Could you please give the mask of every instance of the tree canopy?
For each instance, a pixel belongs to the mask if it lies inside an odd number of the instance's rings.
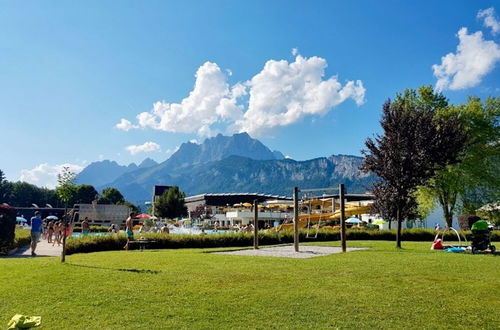
[[[109,187],[104,189],[103,189],[98,200],[98,203],[107,204],[120,204],[125,202],[125,200],[123,196],[119,190],[115,188]]]
[[[500,197],[500,98],[488,98],[484,104],[479,98],[469,98],[466,104],[455,106],[450,106],[438,112],[437,116],[444,120],[451,116],[459,119],[467,139],[460,161],[441,170],[420,188],[418,193],[421,202],[428,201],[424,208],[422,203],[420,207],[422,213],[425,213],[437,203],[442,207],[447,226],[451,227],[454,214],[459,207],[462,212],[474,214],[478,208],[487,203],[498,201]]]
[[[450,115],[445,121],[435,117],[435,113],[438,108],[446,105],[446,100],[441,94],[435,93],[429,85],[419,89],[418,93],[412,89],[405,90],[403,94],[398,94],[392,103],[389,99],[383,106],[383,114],[380,122],[383,130],[383,135],[377,135],[374,139],[368,138],[365,143],[368,150],[362,150],[365,157],[362,168],[366,171],[370,171],[376,174],[382,180],[374,191],[378,205],[393,205],[384,212],[392,219],[396,219],[398,225],[397,246],[401,248],[401,223],[415,205],[415,190],[433,176],[437,170],[456,162],[465,142],[465,138],[458,118]],[[380,200],[388,198],[390,196],[392,204]]]
[[[187,208],[185,205],[185,195],[177,186],[173,186],[167,190],[156,200],[154,205],[155,211],[155,215],[159,216],[159,217],[172,219],[183,216],[187,215]]]
[[[62,172],[58,174],[57,178],[58,184],[56,188],[56,194],[61,201],[65,203],[66,207],[73,199],[74,201],[77,191],[75,183],[76,179],[76,174],[70,171],[69,167],[63,167]]]

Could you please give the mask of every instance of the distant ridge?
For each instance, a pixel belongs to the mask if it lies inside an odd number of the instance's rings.
[[[83,171],[84,179],[92,174],[94,179],[103,178],[100,182],[91,183],[98,189],[108,186],[118,188],[127,199],[137,203],[150,200],[152,185],[177,185],[188,195],[207,193],[238,192],[251,192],[284,195],[290,195],[294,186],[305,188],[313,188],[334,186],[344,182],[349,193],[361,193],[371,188],[375,179],[373,175],[361,172],[359,168],[362,162],[362,157],[343,155],[336,155],[303,161],[285,159],[280,151],[272,151],[259,141],[250,137],[247,133],[240,133],[232,136],[219,135],[205,140],[202,144],[188,142],[181,145],[178,151],[165,161],[159,164],[150,159],[146,159],[139,165],[120,166],[114,162],[106,161],[93,163]],[[100,169],[106,170],[106,174],[98,175]]]

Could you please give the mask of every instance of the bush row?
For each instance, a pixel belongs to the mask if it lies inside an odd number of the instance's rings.
[[[90,231],[93,232],[97,232],[101,233],[104,232],[108,232],[109,228],[110,227],[100,226],[90,226]],[[73,232],[80,233],[82,230],[83,229],[79,226],[75,226],[73,229]]]
[[[15,234],[14,244],[13,248],[15,247],[17,248],[25,246],[30,244],[31,240],[31,234],[30,230],[22,229],[16,229]]]
[[[204,235],[177,235],[158,233],[144,233],[139,236],[154,242],[148,244],[148,248],[159,249],[200,248],[231,247],[253,246],[253,233],[235,233]],[[69,238],[67,242],[67,254],[117,250],[122,250],[127,241],[124,234],[97,236],[91,236],[75,238]],[[395,230],[370,231],[351,229],[347,233],[347,240],[384,240],[395,241]],[[289,231],[282,232],[259,232],[259,245],[273,245],[293,242],[293,232]],[[340,231],[324,230],[319,230],[316,237],[316,231],[311,230],[307,236],[307,231],[303,230],[300,234],[299,240],[303,242],[326,241],[335,241],[340,240]],[[402,235],[403,241],[434,241],[436,231],[428,229],[405,229]],[[455,233],[445,232],[444,241],[456,241],[457,237]],[[500,230],[492,233],[492,240],[500,241]],[[470,240],[471,231],[460,232]],[[132,244],[130,248],[135,249],[139,248],[137,244]]]

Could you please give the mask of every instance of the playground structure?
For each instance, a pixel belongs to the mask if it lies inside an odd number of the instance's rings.
[[[316,224],[315,228],[319,229],[321,224],[330,221],[335,220],[339,221],[341,216],[340,204],[336,203],[336,210],[331,210],[333,202],[324,198],[312,199],[299,203],[299,209],[303,209],[305,205],[308,206],[308,213],[299,214],[299,228],[310,228],[312,223]],[[345,210],[345,217],[357,216],[369,213],[371,208],[372,202],[361,206],[359,202],[355,202],[351,203],[347,203]],[[273,230],[277,231],[293,229],[293,221],[276,226]],[[311,206],[320,204],[321,207],[313,212]]]
[[[332,220],[338,217],[340,221],[340,232],[342,252],[346,252],[346,203],[349,199],[360,202],[363,201],[373,200],[374,196],[370,195],[346,195],[344,185],[340,183],[338,188],[331,188],[305,189],[301,190],[297,187],[294,187],[293,193],[294,207],[293,205],[294,214],[293,221],[294,243],[294,248],[295,252],[299,252],[299,229],[310,225],[313,219],[317,219],[317,225],[316,238],[320,226],[320,222],[323,217],[326,217],[323,211],[326,202],[331,199],[332,212],[327,216]],[[350,204],[348,209],[351,215],[366,213],[369,209],[371,205],[361,205],[361,202],[357,206]],[[308,213],[301,219],[299,215],[299,204],[303,206],[309,204]],[[328,195],[324,193],[322,195],[314,197],[308,196],[307,193],[317,193],[334,190],[339,194],[332,194]],[[312,204],[321,204],[319,215],[312,217]],[[254,232],[254,248],[258,248],[257,231]],[[303,193],[302,199],[299,202],[299,192]],[[257,224],[257,213],[254,218],[254,223]],[[337,205],[336,200],[338,200],[339,210],[335,209]],[[276,230],[284,229],[283,225]]]

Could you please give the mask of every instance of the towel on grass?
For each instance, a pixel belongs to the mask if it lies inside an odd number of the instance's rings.
[[[8,324],[8,328],[6,329],[28,329],[33,327],[37,327],[41,325],[41,316],[28,316],[20,314],[16,314],[9,322]]]

